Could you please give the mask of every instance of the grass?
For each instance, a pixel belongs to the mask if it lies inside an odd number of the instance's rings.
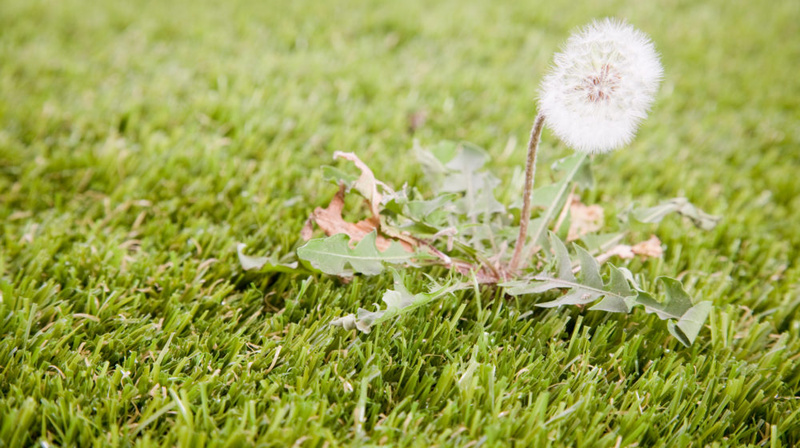
[[[788,0],[760,3],[733,0],[641,2],[579,0],[571,2],[342,2],[115,2],[7,0],[0,11],[0,437],[0,446],[436,446],[792,446],[800,444],[800,279],[800,151],[800,79],[797,74],[799,2]],[[653,281],[658,275],[680,276],[695,299],[713,300],[715,309],[695,345],[683,349],[658,319],[639,311],[627,317],[572,309],[540,310],[527,300],[511,300],[490,292],[462,292],[363,335],[327,326],[330,320],[374,302],[391,283],[389,275],[343,283],[331,278],[241,273],[234,246],[244,241],[252,254],[285,253],[295,245],[307,214],[335,193],[316,169],[337,150],[355,151],[394,186],[419,180],[419,169],[407,152],[415,140],[426,146],[444,139],[466,139],[494,154],[493,169],[510,182],[520,178],[537,85],[554,52],[574,27],[606,14],[624,17],[651,35],[662,54],[667,76],[653,111],[632,147],[595,160],[598,188],[584,199],[605,204],[610,215],[634,199],[646,204],[681,195],[724,219],[718,229],[703,233],[672,217],[652,229],[668,248],[663,259],[630,264]],[[541,168],[568,152],[546,130],[541,149]],[[428,121],[411,134],[407,116],[427,110]],[[413,291],[424,279],[417,271],[408,280]]]

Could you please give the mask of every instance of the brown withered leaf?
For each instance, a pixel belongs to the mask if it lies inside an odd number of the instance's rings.
[[[596,204],[588,206],[582,203],[577,195],[571,195],[570,200],[570,225],[567,238],[568,242],[577,240],[583,236],[601,230],[604,220],[604,211],[602,207]]]
[[[300,235],[303,241],[309,241],[313,236],[313,227],[314,223],[313,212],[306,221],[301,231]]]
[[[643,258],[657,258],[663,256],[663,249],[660,240],[655,235],[651,235],[651,237],[647,240],[639,243],[631,247],[633,253],[642,257]]]
[[[373,217],[353,223],[345,221],[342,216],[344,201],[345,188],[343,184],[333,198],[327,208],[317,207],[307,221],[301,233],[301,237],[306,241],[310,239],[312,235],[314,222],[328,237],[337,234],[345,234],[349,236],[351,245],[361,241],[366,235],[379,228],[379,218]],[[390,246],[392,241],[379,233],[376,239],[376,247],[383,252]],[[405,241],[400,241],[406,250],[412,251],[411,245]]]
[[[419,110],[409,114],[407,118],[408,124],[408,129],[409,133],[413,134],[418,129],[425,125],[428,117],[428,114],[426,110]]]
[[[354,185],[357,191],[368,200],[371,212],[374,218],[378,219],[380,212],[380,205],[382,197],[377,187],[379,184],[388,189],[386,185],[377,181],[373,173],[370,168],[353,153],[337,151],[334,154],[334,159],[342,158],[353,162],[362,173]]]
[[[649,239],[632,246],[623,244],[616,245],[607,251],[597,257],[598,262],[603,263],[612,257],[617,256],[623,259],[632,259],[638,255],[643,259],[650,258],[657,258],[663,256],[663,249],[660,241],[654,234]]]

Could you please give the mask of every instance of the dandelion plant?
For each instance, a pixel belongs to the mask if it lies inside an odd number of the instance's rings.
[[[651,105],[663,74],[655,47],[646,35],[622,21],[607,19],[593,22],[570,37],[542,82],[536,115],[528,143],[524,185],[518,227],[513,218],[518,203],[502,204],[495,196],[495,188],[502,182],[484,168],[490,154],[472,144],[445,142],[427,149],[417,146],[412,150],[426,173],[427,192],[407,184],[398,190],[377,179],[368,164],[353,153],[335,152],[334,158],[350,162],[359,174],[324,166],[323,175],[339,188],[328,207],[316,207],[300,234],[305,244],[283,258],[246,256],[241,245],[239,255],[243,268],[266,271],[322,273],[347,279],[355,275],[378,275],[391,268],[395,286],[383,294],[384,307],[366,308],[332,321],[331,325],[368,333],[373,327],[463,288],[501,288],[504,295],[530,297],[540,307],[578,306],[591,305],[590,310],[629,313],[637,307],[668,321],[668,329],[682,345],[690,345],[698,335],[710,311],[710,301],[694,302],[678,280],[660,276],[659,282],[642,282],[641,276],[609,261],[661,256],[661,243],[655,235],[642,242],[631,241],[630,222],[656,223],[672,211],[685,216],[702,229],[712,228],[718,220],[679,198],[645,209],[633,207],[620,217],[621,232],[603,232],[603,206],[582,204],[578,192],[594,186],[588,155],[608,152],[630,143]],[[545,126],[576,153],[553,164],[553,172],[561,175],[555,183],[534,189],[537,149]],[[430,266],[444,266],[450,273],[437,277],[428,271],[428,292],[411,292],[405,287],[401,268],[425,269]],[[358,194],[365,200],[365,218],[351,223],[342,217],[347,194]],[[646,289],[642,284],[663,284],[661,292]],[[315,227],[327,236],[315,239]]]

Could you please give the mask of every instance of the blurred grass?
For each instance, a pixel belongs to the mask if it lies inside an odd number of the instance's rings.
[[[116,2],[5,0],[0,15],[0,446],[200,446],[475,445],[562,446],[792,446],[800,443],[800,335],[798,267],[800,248],[800,79],[798,75],[800,2],[784,0],[760,4],[742,1],[578,2],[326,2]],[[631,147],[595,161],[599,188],[586,199],[603,203],[609,216],[633,200],[648,204],[681,195],[725,219],[716,230],[702,233],[673,218],[652,229],[668,247],[664,259],[631,265],[651,278],[680,275],[696,299],[714,300],[716,308],[696,345],[682,349],[653,315],[616,316],[570,309],[537,311],[531,303],[466,292],[363,336],[327,327],[329,320],[376,301],[391,279],[358,278],[348,285],[328,278],[242,275],[235,257],[235,243],[246,242],[251,253],[284,252],[292,248],[307,214],[334,194],[315,169],[337,150],[355,151],[394,186],[419,179],[419,169],[406,152],[416,139],[425,146],[443,139],[467,139],[494,154],[493,168],[512,184],[521,174],[527,130],[534,114],[537,85],[554,52],[574,27],[606,15],[624,17],[652,36],[663,56],[666,75],[656,106]],[[545,131],[541,167],[568,151]],[[408,115],[425,110],[429,119],[412,134],[408,129]],[[423,278],[414,272],[409,280],[412,290]]]

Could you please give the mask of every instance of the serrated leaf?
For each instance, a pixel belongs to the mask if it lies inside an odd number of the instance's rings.
[[[394,284],[394,289],[388,290],[381,296],[386,308],[371,311],[360,307],[355,315],[351,314],[331,321],[331,325],[342,327],[348,330],[355,328],[365,333],[370,333],[373,326],[404,313],[409,312],[459,288],[457,285],[441,286],[431,282],[437,289],[428,293],[413,294],[407,290],[400,274],[395,270],[390,268],[393,274]]]
[[[471,177],[473,184],[465,192],[465,196],[457,201],[456,206],[458,212],[470,218],[474,218],[479,216],[505,212],[505,206],[496,199],[493,192],[496,186],[500,183],[499,179],[486,173],[474,173]]]
[[[572,265],[567,248],[561,240],[551,232],[550,237],[551,246],[555,253],[557,265],[557,273],[558,279],[572,282],[576,281],[575,277],[572,271]]]
[[[668,328],[671,334],[687,347],[693,343],[702,329],[707,318],[713,306],[710,301],[702,301],[688,310],[684,314],[677,322],[669,321]]]
[[[324,165],[326,166],[322,166],[322,175],[324,180],[331,182],[338,186],[344,184],[349,192],[353,184],[358,180],[358,176],[351,174],[332,166]]]
[[[459,195],[446,193],[429,200],[419,200],[409,201],[405,210],[408,217],[416,221],[424,222],[428,216],[437,211],[448,208],[456,199]]]
[[[335,319],[330,322],[330,326],[336,326],[341,327],[348,331],[353,329],[357,329],[368,334],[370,331],[371,322],[368,324],[358,320],[354,314],[350,314],[339,318]]]
[[[605,296],[596,304],[589,308],[590,311],[603,311],[617,313],[630,313],[632,309],[636,296],[621,297],[616,295],[609,295],[611,294]]]
[[[244,271],[253,270],[261,270],[265,272],[277,272],[292,273],[298,271],[298,262],[282,262],[273,256],[267,257],[256,257],[245,255],[243,251],[246,245],[240,242],[237,246],[237,253],[240,264]]]
[[[446,163],[446,167],[452,171],[463,172],[474,172],[482,168],[490,158],[487,152],[483,149],[473,144],[466,142],[462,142],[458,144],[458,148],[455,155],[450,161]]]
[[[447,172],[445,165],[447,161],[451,159],[455,153],[457,146],[454,142],[445,141],[434,147],[430,150],[424,149],[415,142],[412,150],[424,173],[426,178],[437,193],[441,185],[442,179]]]
[[[545,308],[551,308],[569,305],[585,305],[593,302],[603,296],[605,292],[601,290],[592,290],[589,288],[583,288],[581,284],[564,282],[557,280],[550,280],[556,285],[561,284],[561,288],[571,288],[570,292],[552,301],[542,303],[538,303],[534,306]]]
[[[410,263],[414,253],[406,251],[400,243],[394,242],[383,252],[379,251],[376,246],[376,232],[373,231],[363,238],[353,250],[349,246],[349,238],[343,234],[337,234],[328,238],[312,239],[297,250],[298,256],[309,263],[315,268],[327,274],[342,276],[350,276],[354,273],[361,273],[367,275],[375,275],[383,272],[384,263]]]
[[[634,305],[637,295],[635,291],[630,286],[623,273],[616,266],[610,265],[610,278],[608,283],[605,288],[613,293],[605,296],[602,300],[589,309],[592,310],[625,313],[629,313]]]
[[[610,274],[609,282],[607,286],[610,291],[615,293],[615,294],[627,297],[636,297],[636,292],[630,285],[622,270],[611,264],[609,264]]]
[[[663,303],[656,301],[653,297],[646,293],[640,291],[636,303],[644,306],[647,313],[654,313],[658,315],[660,319],[680,319],[692,306],[692,302],[690,297],[683,288],[680,282],[671,278],[662,276],[658,278],[665,286],[665,299]]]
[[[506,293],[512,296],[531,294],[539,294],[556,288],[560,288],[564,287],[562,283],[556,284],[544,281],[537,282],[533,282],[522,280],[518,280],[514,281],[505,282],[500,285],[506,288]]]
[[[667,277],[657,278],[664,284],[666,297],[663,303],[659,303],[646,293],[640,292],[636,302],[645,306],[647,312],[656,314],[662,319],[674,319],[668,323],[668,330],[683,344],[688,346],[693,343],[703,326],[712,307],[711,301],[703,301],[693,306],[691,298],[678,280]]]
[[[604,285],[600,275],[598,263],[587,251],[578,245],[573,245],[578,255],[581,268],[582,283],[588,286],[600,289],[604,288]]]
[[[577,280],[572,271],[572,263],[566,247],[557,236],[551,233],[549,240],[556,259],[556,277],[551,277],[541,273],[532,278],[536,283],[522,284],[516,282],[506,283],[502,285],[509,287],[508,294],[513,295],[539,293],[554,289],[570,289],[568,293],[552,301],[535,305],[541,307],[553,307],[567,305],[581,305],[591,303],[604,297],[593,309],[617,312],[629,312],[633,301],[636,296],[634,291],[629,287],[622,273],[617,268],[612,269],[611,279],[607,285],[603,283],[597,262],[589,253],[579,246],[574,245],[581,267],[581,279]]]
[[[474,194],[485,187],[485,182],[492,176],[487,173],[477,173],[489,159],[488,153],[484,150],[476,146],[466,143],[460,143],[457,148],[456,154],[445,166],[448,172],[442,183],[440,190],[443,192],[465,192]]]
[[[644,223],[658,223],[667,215],[673,213],[677,213],[688,218],[698,227],[704,230],[710,230],[714,228],[721,218],[704,212],[692,204],[685,198],[674,198],[653,207],[633,209],[630,213],[631,217],[637,221]]]

